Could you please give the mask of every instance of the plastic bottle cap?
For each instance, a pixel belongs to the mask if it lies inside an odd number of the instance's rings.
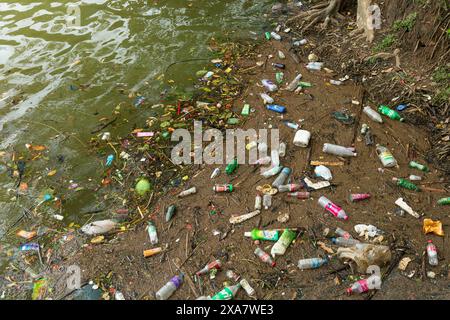
[[[346,291],[347,294],[350,295],[352,294],[352,289],[351,288],[347,288]]]
[[[244,236],[247,237],[251,237],[251,232],[244,232]]]
[[[332,238],[331,240],[333,244],[336,244],[336,238]]]

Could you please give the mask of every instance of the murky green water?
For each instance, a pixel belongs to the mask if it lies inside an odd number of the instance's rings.
[[[71,180],[83,186],[101,181],[103,159],[93,157],[82,143],[87,144],[92,135],[90,133],[103,117],[113,118],[116,106],[125,99],[116,88],[124,84],[145,96],[149,102],[159,103],[162,90],[187,90],[191,88],[193,75],[206,61],[180,63],[171,67],[164,78],[175,80],[173,88],[157,79],[171,63],[188,59],[212,58],[207,46],[211,37],[219,37],[226,34],[239,38],[261,37],[265,22],[263,14],[273,1],[265,0],[197,0],[193,1],[171,0],[148,1],[98,0],[65,1],[59,0],[29,1],[0,1],[0,151],[13,147],[20,153],[24,153],[26,142],[48,147],[45,157],[28,164],[25,180],[29,185],[28,194],[17,201],[13,199],[16,180],[8,176],[3,167],[0,174],[0,236],[4,235],[6,229],[23,214],[23,208],[34,204],[50,179],[62,188],[56,192],[66,193]],[[96,207],[101,200],[91,191],[73,193],[60,212],[71,221],[83,221],[77,215],[88,208]],[[120,112],[129,122],[120,121],[111,132],[113,136],[126,134],[134,125],[142,125],[146,116],[136,108],[121,108]],[[58,172],[54,177],[47,177],[44,173],[54,169]],[[33,170],[42,172],[42,178],[38,179]],[[70,19],[79,12],[81,19]],[[9,246],[3,242],[3,251]],[[79,89],[89,84],[86,90]]]

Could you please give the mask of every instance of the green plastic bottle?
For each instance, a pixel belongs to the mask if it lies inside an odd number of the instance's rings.
[[[271,39],[271,35],[270,32],[265,32],[265,37],[268,41],[269,40]]]
[[[450,203],[450,197],[445,197],[447,198],[443,198],[439,199],[437,203],[440,205],[449,205]]]
[[[250,112],[250,105],[248,104],[244,104],[242,111],[241,110],[241,115],[246,116],[248,116]]]
[[[429,172],[429,168],[426,166],[414,161],[410,161],[409,166],[410,168],[414,168],[424,172]]]
[[[233,299],[237,292],[241,286],[240,284],[237,284],[232,286],[226,287],[222,290],[216,294],[210,299],[214,300],[229,300]]]
[[[228,175],[231,175],[238,167],[237,159],[233,159],[233,161],[227,165],[225,170]]]
[[[382,114],[394,120],[404,121],[404,120],[398,112],[389,108],[389,107],[384,105],[380,105],[378,108],[378,111]]]
[[[416,191],[420,191],[420,188],[416,185],[409,181],[405,179],[399,178],[393,178],[393,182],[394,180],[397,184],[399,186],[409,190]]]
[[[281,84],[283,81],[284,77],[284,73],[283,72],[279,72],[277,73],[276,74],[276,80],[278,84]]]
[[[243,234],[247,237],[251,237],[253,241],[254,240],[261,240],[274,241],[278,241],[279,237],[279,231],[277,230],[262,230],[254,229],[250,232],[246,232]]]

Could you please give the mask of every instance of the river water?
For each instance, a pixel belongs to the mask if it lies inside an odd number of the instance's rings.
[[[89,132],[97,126],[101,118],[112,118],[116,107],[125,100],[118,87],[139,92],[151,103],[159,103],[162,90],[181,92],[192,90],[193,75],[213,56],[208,48],[211,37],[226,37],[248,39],[262,36],[264,30],[268,27],[263,15],[274,1],[266,0],[197,0],[193,1],[173,0],[87,0],[77,1],[45,0],[0,1],[0,151],[14,149],[19,153],[26,153],[25,144],[44,145],[48,148],[43,158],[36,160],[38,164],[28,163],[25,180],[30,187],[28,195],[16,201],[14,195],[16,179],[9,178],[3,162],[0,173],[0,234],[1,262],[8,247],[17,246],[18,240],[11,236],[3,237],[6,231],[23,213],[23,208],[37,202],[48,178],[44,173],[55,168],[58,172],[54,178],[59,182],[63,193],[71,179],[82,185],[90,181],[100,181],[103,172],[100,160],[94,157],[85,146],[92,136]],[[65,205],[61,213],[71,221],[83,222],[76,217],[83,209],[95,207],[100,200],[92,191],[75,193]],[[142,125],[145,119],[143,114],[128,107],[121,109],[122,119],[111,131],[113,136],[126,134],[135,125]],[[200,60],[174,64],[164,75],[168,66],[175,62],[191,59]],[[34,181],[33,169],[42,174],[42,178]],[[167,86],[167,80],[173,80],[173,85]],[[165,82],[160,80],[163,73]],[[124,115],[129,121],[123,122]]]

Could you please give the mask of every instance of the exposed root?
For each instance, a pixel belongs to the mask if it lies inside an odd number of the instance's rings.
[[[328,4],[324,3],[314,6],[311,10],[302,13],[292,18],[287,21],[288,24],[299,20],[303,20],[303,24],[307,24],[304,28],[302,25],[302,29],[304,32],[321,21],[323,21],[323,27],[327,28],[331,22],[334,24],[339,24],[338,20],[344,18],[344,16],[338,13],[344,0],[330,0]]]

